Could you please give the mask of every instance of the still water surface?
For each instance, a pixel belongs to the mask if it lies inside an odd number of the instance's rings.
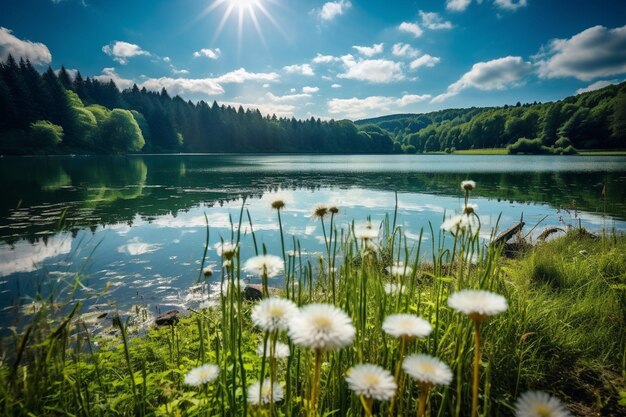
[[[410,242],[415,242],[424,227],[424,241],[436,240],[443,216],[458,212],[463,200],[458,183],[471,178],[479,184],[471,199],[477,205],[486,238],[499,219],[501,230],[522,219],[531,227],[539,223],[534,234],[550,226],[581,225],[592,230],[613,229],[626,232],[626,157],[458,156],[192,155],[98,157],[0,158],[2,195],[0,202],[0,318],[5,328],[25,314],[19,295],[33,295],[37,289],[81,271],[87,287],[97,290],[109,285],[108,295],[87,301],[87,309],[127,309],[134,304],[146,305],[150,312],[193,306],[200,298],[190,290],[198,278],[206,237],[205,214],[210,226],[210,244],[230,239],[231,219],[236,225],[244,198],[260,245],[264,243],[270,253],[280,254],[278,220],[269,205],[278,195],[288,203],[282,214],[289,250],[297,238],[303,251],[314,259],[324,250],[321,226],[309,218],[312,207],[319,203],[332,203],[341,208],[337,226],[345,228],[352,220],[363,221],[369,217],[377,222],[392,214],[397,191],[399,224]],[[243,232],[242,261],[254,253],[248,225]],[[220,276],[219,259],[214,248],[208,251],[208,261]],[[431,236],[428,223],[432,222],[436,236]]]

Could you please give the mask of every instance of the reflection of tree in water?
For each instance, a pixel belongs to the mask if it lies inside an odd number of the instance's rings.
[[[300,170],[269,169],[262,158],[243,158],[231,155],[193,156],[170,155],[166,156],[15,158],[5,158],[0,166],[5,196],[0,202],[1,225],[0,238],[8,242],[54,233],[56,223],[63,209],[68,207],[66,228],[72,229],[124,222],[131,223],[137,214],[148,218],[189,209],[201,203],[220,205],[242,197],[260,197],[267,191],[284,190],[358,187],[375,190],[460,196],[459,182],[469,177],[464,172],[438,172],[432,173],[385,170],[384,166],[377,171],[349,171],[343,167],[319,170],[308,164]],[[578,210],[602,213],[621,219],[625,219],[626,179],[623,172],[516,172],[512,173],[478,173],[470,175],[478,184],[475,196],[522,203],[547,203],[555,207],[570,207],[575,199]]]

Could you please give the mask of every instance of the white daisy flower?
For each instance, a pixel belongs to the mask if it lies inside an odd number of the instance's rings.
[[[247,400],[250,404],[259,405],[269,404],[271,402],[275,403],[281,401],[284,396],[283,390],[280,384],[275,381],[272,385],[269,378],[264,380],[261,387],[261,383],[257,381],[250,385],[247,390]]]
[[[281,359],[286,358],[290,356],[290,349],[288,345],[280,342],[277,342],[275,347],[274,358]],[[269,340],[267,344],[267,349],[265,353],[264,344],[262,340],[257,348],[257,356],[264,356],[264,351],[266,357],[270,357],[270,346],[271,342]]]
[[[394,264],[391,266],[386,268],[387,272],[389,272],[392,276],[397,277],[401,277],[411,275],[412,271],[413,271],[412,267],[400,263],[398,264]]]
[[[219,374],[219,367],[216,365],[210,364],[207,364],[194,368],[185,376],[184,383],[187,385],[195,386],[199,386],[203,384],[208,383],[216,379]]]
[[[298,308],[295,303],[287,299],[276,297],[271,297],[259,301],[254,307],[251,314],[251,318],[254,324],[264,330],[268,331],[281,330],[285,330],[288,328],[289,320],[293,317],[298,314]]]
[[[259,255],[251,258],[246,261],[243,267],[244,271],[261,276],[265,275],[269,278],[276,276],[283,271],[284,265],[282,258],[274,255]]]
[[[366,222],[364,223],[356,224],[354,227],[354,236],[358,239],[369,240],[378,238],[379,232],[379,227],[375,226],[370,222]]]
[[[460,215],[456,215],[448,219],[443,222],[440,228],[454,235],[465,230],[469,228],[475,230],[477,226],[476,219],[472,216],[465,214]]]
[[[464,191],[471,191],[476,188],[476,184],[475,181],[470,180],[466,180],[461,182],[461,189]]]
[[[421,383],[432,385],[448,385],[452,380],[453,375],[450,367],[438,359],[429,355],[421,354],[412,354],[405,358],[402,365],[404,371],[413,379]]]
[[[538,391],[530,391],[521,395],[519,399],[516,401],[515,408],[516,417],[572,417],[572,415],[558,398],[553,397],[544,392]]]
[[[238,245],[230,242],[217,242],[214,246],[217,252],[218,256],[221,256],[225,259],[229,260],[234,257],[238,250]]]
[[[349,386],[350,390],[354,391],[358,396],[362,396],[366,398],[371,398],[380,401],[390,400],[395,394],[397,387],[396,383],[391,373],[387,370],[379,366],[371,364],[361,364],[350,368],[347,372],[346,380]]]
[[[430,323],[422,318],[414,315],[406,314],[394,314],[386,317],[382,324],[382,328],[384,332],[396,338],[406,337],[409,338],[423,338],[428,336],[432,332],[432,327]]]
[[[300,309],[300,312],[289,321],[289,336],[295,344],[313,349],[327,351],[340,349],[352,343],[355,333],[355,329],[349,316],[343,311],[333,305],[327,304],[310,304]]]
[[[449,296],[447,304],[453,309],[467,315],[471,318],[481,320],[493,315],[501,313],[507,310],[508,305],[506,299],[501,295],[482,290],[462,290]]]

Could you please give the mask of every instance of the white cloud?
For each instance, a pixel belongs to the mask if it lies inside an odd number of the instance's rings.
[[[320,89],[317,87],[306,86],[302,88],[302,92],[305,93],[310,94],[318,92]]]
[[[337,83],[333,84],[332,83],[331,88],[338,89],[336,88],[340,88],[343,87],[339,84],[335,84]]]
[[[428,29],[435,30],[446,29],[450,29],[453,27],[451,21],[444,21],[441,16],[437,13],[433,12],[425,12],[420,9],[419,13],[422,20],[422,25]]]
[[[171,64],[171,58],[166,56],[167,57],[163,57],[163,61],[169,64],[170,62]]]
[[[369,60],[365,60],[359,59],[357,62],[352,55],[346,55],[342,57],[345,72],[338,75],[338,78],[353,79],[375,83],[386,83],[403,80],[405,77],[403,72],[401,63],[383,59]]]
[[[520,8],[527,6],[527,0],[494,0],[494,4],[502,9],[514,11]]]
[[[220,48],[215,48],[214,50],[207,48],[205,48],[200,50],[193,53],[193,57],[197,58],[200,57],[206,57],[212,59],[217,59],[221,56],[221,52]]]
[[[357,50],[359,54],[367,57],[371,57],[377,54],[379,54],[383,52],[384,48],[384,44],[382,43],[377,43],[379,44],[374,44],[370,47],[364,46],[353,46],[353,48]]]
[[[446,8],[451,11],[461,12],[465,11],[470,4],[472,0],[447,0],[446,4]]]
[[[270,91],[265,95],[271,102],[276,103],[287,103],[296,101],[310,98],[312,95],[304,93],[300,94],[292,94],[280,96],[273,95]]]
[[[336,17],[343,14],[348,9],[352,6],[351,2],[347,0],[340,0],[338,1],[325,3],[322,7],[317,13],[319,17],[323,20],[328,21],[332,20]]]
[[[264,88],[269,88],[270,86],[270,84],[266,83],[265,83],[261,86]]]
[[[343,99],[332,99],[328,101],[328,110],[330,114],[339,115],[353,120],[368,117],[374,115],[381,115],[381,113],[390,113],[399,111],[410,105],[428,100],[432,96],[428,95],[412,95],[408,94],[398,98],[381,96],[372,96],[361,99],[357,98]]]
[[[290,92],[293,93],[295,93],[297,91],[296,88],[290,88]]]
[[[213,79],[207,78],[201,79],[179,78],[162,77],[148,79],[141,83],[140,88],[144,87],[148,90],[155,91],[159,91],[164,87],[170,94],[174,95],[186,93],[199,93],[209,95],[217,95],[225,93],[223,87]]]
[[[44,262],[61,255],[66,255],[70,253],[72,248],[72,240],[70,236],[66,234],[51,236],[46,242],[41,240],[32,244],[25,241],[19,241],[12,245],[3,245],[0,248],[0,277],[6,276],[18,272],[30,272],[35,271],[42,266]]]
[[[398,27],[399,30],[405,32],[413,34],[416,38],[421,36],[423,33],[423,31],[416,23],[402,22]]]
[[[585,30],[568,39],[556,39],[551,41],[548,47],[538,56],[539,77],[546,78],[574,77],[580,80],[587,81],[597,78],[626,73],[626,26],[610,29],[598,25]]]
[[[277,73],[273,72],[267,73],[259,73],[249,72],[243,68],[238,69],[224,74],[218,77],[214,78],[214,81],[221,83],[233,83],[240,84],[246,81],[277,81],[281,78]]]
[[[144,50],[140,47],[138,45],[122,41],[116,41],[111,44],[103,46],[102,51],[106,54],[113,57],[114,61],[118,62],[123,65],[127,64],[129,59],[136,56],[150,56],[150,53]]]
[[[532,65],[528,62],[523,61],[521,57],[509,56],[485,62],[480,62],[473,65],[471,70],[467,72],[456,82],[448,86],[447,92],[433,98],[432,102],[436,103],[441,102],[452,96],[459,94],[462,90],[473,87],[482,90],[502,90],[512,86],[519,85],[525,76],[529,74],[532,70]]]
[[[175,68],[172,68],[172,73],[176,75],[185,75],[189,74],[189,71],[185,69],[181,69],[179,70]]]
[[[211,95],[219,95],[225,93],[222,84],[240,84],[249,81],[257,82],[270,81],[277,81],[280,76],[276,73],[259,73],[249,72],[243,68],[226,73],[214,78],[201,78],[197,79],[180,77],[180,78],[163,77],[157,78],[147,78],[140,84],[138,84],[139,88],[145,88],[152,91],[159,91],[164,87],[170,94],[197,93]],[[133,86],[133,81],[120,77],[116,72],[114,68],[104,68],[101,75],[93,77],[100,81],[107,82],[112,79],[121,90]]]
[[[52,57],[48,47],[42,43],[37,42],[33,42],[26,40],[22,40],[13,35],[11,30],[0,26],[0,62],[5,61],[10,54],[17,60],[20,58],[28,59],[33,65],[43,65],[51,63]]]
[[[133,81],[128,79],[123,78],[116,72],[115,68],[104,68],[101,75],[94,76],[93,78],[104,83],[108,83],[111,79],[115,83],[117,87],[121,90],[129,88],[133,85]]]
[[[340,58],[332,56],[333,55],[323,55],[319,53],[317,53],[316,57],[312,58],[312,62],[316,64],[329,63],[340,61]]]
[[[254,110],[258,109],[263,115],[274,115],[274,114],[278,117],[291,117],[294,115],[295,105],[291,104],[277,103],[268,102],[260,103],[251,103],[229,102],[222,102],[222,104],[231,106],[237,108],[241,106],[245,109],[249,109]],[[255,230],[259,229],[255,223]]]
[[[299,65],[297,64],[293,64],[295,65],[291,65],[283,67],[284,71],[290,74],[299,74],[309,76],[311,76],[316,75],[315,74],[312,68],[309,64],[303,64]]]
[[[65,70],[71,79],[74,80],[76,77],[79,71],[76,69],[72,69],[66,68]],[[61,70],[59,69],[60,70],[56,70],[55,72],[57,75],[58,76]]]
[[[412,61],[409,65],[410,69],[414,70],[423,66],[429,67],[433,67],[440,62],[440,58],[438,57],[434,57],[428,54],[426,54]]]
[[[404,57],[408,57],[410,58],[418,56],[420,52],[419,50],[412,47],[411,45],[403,43],[395,43],[392,48],[392,54],[396,56]]]
[[[587,92],[589,92],[601,89],[610,85],[620,84],[624,80],[613,79],[611,80],[603,80],[597,81],[591,84],[586,87],[576,90],[576,95],[581,94]]]

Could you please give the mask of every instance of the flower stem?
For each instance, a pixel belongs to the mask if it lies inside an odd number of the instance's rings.
[[[418,407],[417,416],[419,417],[423,417],[425,416],[427,397],[428,399],[428,393],[431,387],[427,384],[420,384],[420,391],[418,399]]]
[[[401,368],[406,349],[406,338],[401,336],[400,347],[400,352],[397,364],[396,365],[395,373],[394,377],[397,384],[397,395],[391,398],[390,403],[388,417],[394,417],[394,408],[396,400],[396,397],[400,397],[402,395],[403,387],[403,380],[400,373]]]
[[[370,399],[366,399],[362,394],[359,398],[364,410],[367,417],[372,417],[372,409],[373,401],[370,397]]]
[[[472,388],[472,408],[471,417],[478,417],[478,396],[479,374],[480,352],[480,328],[481,320],[474,320],[474,338],[475,342],[474,353],[473,385]]]
[[[319,384],[322,353],[320,349],[315,349],[315,360],[314,371],[311,390],[311,395],[309,411],[308,416],[313,417],[316,415],[316,409],[318,397]]]

